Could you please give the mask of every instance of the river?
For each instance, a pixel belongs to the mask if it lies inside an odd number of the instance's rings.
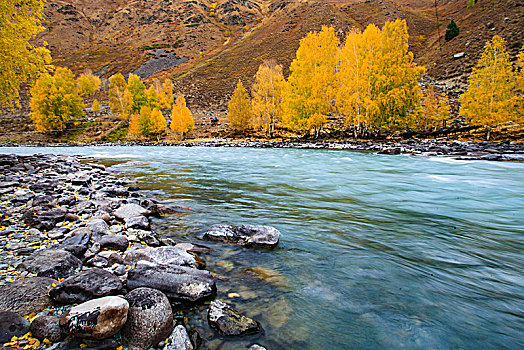
[[[218,297],[231,303],[240,311],[260,321],[264,329],[263,334],[237,340],[218,338],[205,323],[206,307],[183,311],[192,326],[198,328],[209,348],[230,349],[244,348],[256,342],[271,349],[467,349],[524,348],[524,163],[475,161],[459,161],[447,158],[400,155],[390,156],[366,152],[323,150],[174,147],[108,147],[50,148],[3,148],[2,153],[30,154],[35,153],[78,154],[94,157],[114,166],[110,169],[134,179],[139,185],[167,203],[191,207],[192,211],[155,221],[157,231],[178,241],[189,241],[210,246],[214,251],[204,256],[209,269],[218,277]],[[272,251],[259,251],[199,240],[203,232],[214,223],[235,224],[261,224],[275,226],[282,234],[278,248]]]

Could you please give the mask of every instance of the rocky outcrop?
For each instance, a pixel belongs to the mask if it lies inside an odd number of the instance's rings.
[[[22,315],[26,315],[39,312],[52,306],[52,301],[47,293],[49,287],[54,283],[59,283],[54,279],[43,277],[32,277],[25,279],[21,279],[6,285],[0,286],[0,311],[11,311],[16,312]]]
[[[227,336],[236,336],[256,333],[260,331],[261,327],[258,322],[239,313],[229,305],[219,300],[216,300],[211,302],[208,312],[208,321],[211,327],[216,330],[219,334]]]
[[[227,242],[249,247],[272,248],[277,247],[280,237],[280,232],[274,228],[269,226],[253,225],[229,226],[231,225],[213,225],[204,235],[205,240],[206,239]]]
[[[40,250],[30,256],[23,261],[21,268],[35,274],[40,277],[48,277],[56,279],[66,278],[74,274],[79,271],[82,265],[81,261],[70,253],[64,250],[56,249],[46,249],[44,250]]]
[[[157,290],[149,288],[138,288],[128,293],[125,297],[129,304],[128,319],[121,331],[122,337],[122,342],[129,350],[146,350],[164,340],[170,335],[174,325],[173,314],[168,298],[161,292]]]
[[[4,311],[0,313],[0,344],[6,343],[10,341],[12,337],[16,336],[17,337],[26,334],[29,330],[30,325],[28,321],[18,314],[14,312],[10,311]]]
[[[128,272],[127,288],[134,289],[142,287],[147,287],[159,290],[166,294],[168,298],[174,301],[185,303],[194,303],[209,299],[216,295],[216,284],[214,279],[208,271],[200,270],[193,268],[181,266],[173,266],[157,265],[141,261],[136,266],[136,267]]]
[[[125,204],[114,211],[114,216],[122,221],[129,218],[141,216],[146,216],[150,214],[150,213],[151,212],[137,204]]]
[[[126,321],[129,307],[129,303],[126,299],[115,296],[110,296],[92,300],[73,307],[61,316],[60,321],[60,326],[65,333],[74,336],[89,339],[104,339],[116,334],[122,328]]]
[[[126,255],[124,260],[126,264],[133,265],[140,261],[147,261],[159,265],[167,265],[182,266],[197,267],[197,262],[194,256],[184,250],[175,247],[167,246],[168,247],[149,248],[130,250]]]
[[[78,273],[68,278],[59,284],[49,290],[49,296],[56,302],[69,304],[76,303],[81,303],[88,300],[116,294],[122,290],[122,284],[119,278],[110,272],[99,268],[95,268]]]
[[[32,336],[42,341],[46,339],[54,343],[58,342],[64,339],[65,335],[60,327],[59,320],[60,322],[60,318],[56,316],[40,316],[33,320],[30,326],[30,329]]]

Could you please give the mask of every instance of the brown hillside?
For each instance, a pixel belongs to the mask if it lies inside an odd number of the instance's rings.
[[[275,59],[287,69],[294,56],[299,41],[308,31],[320,29],[321,25],[333,25],[342,39],[349,28],[354,27],[362,29],[370,23],[381,25],[386,21],[398,18],[406,19],[411,37],[410,47],[419,63],[427,67],[429,76],[440,81],[453,90],[462,90],[465,86],[469,72],[483,50],[484,43],[497,33],[505,37],[513,59],[522,46],[524,5],[521,0],[482,0],[470,9],[466,9],[467,0],[438,0],[439,25],[438,30],[433,0],[354,0],[324,1],[240,0],[191,0],[185,1],[163,0],[49,0],[46,6],[47,29],[39,39],[48,41],[55,64],[68,66],[76,72],[89,68],[106,78],[115,72],[131,73],[148,61],[152,65],[143,76],[156,77],[172,76],[176,87],[187,95],[189,105],[193,108],[224,110],[228,98],[237,79],[242,78],[249,86],[259,64],[268,59]],[[461,29],[460,35],[449,42],[444,41],[445,28],[453,17]],[[175,67],[169,61],[187,60]],[[460,59],[453,59],[454,55],[462,52],[466,55]]]

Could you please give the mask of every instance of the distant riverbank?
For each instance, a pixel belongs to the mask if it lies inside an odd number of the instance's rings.
[[[186,147],[233,147],[256,148],[284,148],[307,149],[333,149],[367,151],[373,151],[382,154],[394,155],[403,154],[417,154],[429,156],[448,156],[465,160],[474,160],[478,159],[496,161],[524,161],[524,144],[512,142],[482,142],[478,143],[457,141],[447,142],[431,140],[423,141],[411,139],[396,142],[390,141],[379,142],[375,141],[309,141],[297,140],[275,141],[258,141],[244,140],[240,141],[220,140],[191,141],[183,142],[134,142],[112,143],[61,143],[57,144],[37,143],[15,144],[4,144],[0,147],[72,147],[95,146],[121,146],[125,147],[134,146]]]

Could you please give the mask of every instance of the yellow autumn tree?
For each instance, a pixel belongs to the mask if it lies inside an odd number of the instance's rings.
[[[50,51],[45,47],[46,43],[42,46],[38,46],[30,42],[45,28],[41,24],[44,18],[44,0],[27,0],[23,1],[7,0],[0,0],[0,49],[1,53],[0,66],[0,107],[10,107],[19,106],[19,95],[20,85],[37,78],[41,73],[45,73],[52,69]]]
[[[379,57],[381,42],[381,32],[379,28],[372,24],[367,27],[363,33],[357,30],[350,31],[346,37],[344,45],[339,49],[339,65],[336,77],[338,87],[337,92],[336,105],[339,112],[345,116],[347,126],[353,127],[354,135],[356,137],[366,128],[372,126],[373,122],[371,117],[376,108],[372,96],[371,83],[372,79],[372,67],[377,64],[377,57]]]
[[[518,109],[521,119],[524,114],[524,45],[519,53],[518,57],[516,70],[517,72],[517,89]],[[520,123],[523,120],[519,120]]]
[[[131,96],[132,102],[131,107],[131,111],[135,113],[141,111],[141,107],[147,105],[148,102],[145,85],[144,84],[139,76],[134,74],[130,74],[128,78],[127,89]]]
[[[91,110],[92,108],[92,110],[95,114],[99,112],[101,108],[99,101],[96,99],[95,98],[92,104]]]
[[[148,105],[152,108],[160,108],[159,100],[158,97],[157,92],[153,84],[148,88],[147,93],[147,99]]]
[[[376,63],[371,70],[372,98],[374,102],[372,117],[374,126],[382,130],[394,131],[414,127],[415,123],[422,111],[421,107],[422,91],[418,81],[425,71],[424,67],[417,66],[413,61],[413,53],[408,51],[408,35],[406,21],[398,19],[394,22],[386,22],[382,30],[380,50]]]
[[[172,107],[174,103],[173,90],[173,84],[170,79],[166,79],[161,83],[157,80],[154,81],[154,84],[158,97],[159,104],[161,109],[168,109]]]
[[[131,111],[132,97],[129,91],[124,77],[122,74],[119,73],[114,75],[109,78],[109,89],[108,93],[109,97],[109,105],[111,110],[113,114],[118,114],[122,120],[126,121],[129,119],[129,115]]]
[[[89,71],[85,71],[87,72],[83,73],[78,77],[77,82],[80,96],[92,96],[95,92],[99,90],[101,85],[101,81],[100,78],[94,75]]]
[[[296,131],[303,130],[314,130],[315,137],[317,137],[327,116],[333,109],[333,103],[335,96],[335,73],[338,60],[337,52],[339,43],[333,28],[323,26],[321,32],[312,32],[300,40],[300,45],[296,53],[296,57],[291,64],[290,69],[291,73],[284,91],[282,107],[284,121],[287,126]]]
[[[285,81],[282,71],[282,66],[273,61],[268,61],[260,65],[255,77],[255,81],[252,88],[252,102],[253,122],[254,126],[261,128],[270,138],[274,132],[276,124],[280,122],[282,113],[281,104],[282,93]]]
[[[228,117],[230,125],[234,130],[243,131],[251,127],[251,115],[252,117],[251,102],[249,96],[240,79],[239,78],[237,85],[235,89],[232,97],[228,104]]]
[[[152,135],[158,135],[165,131],[166,127],[166,121],[162,114],[160,110],[156,108],[151,109],[149,106],[145,105],[140,108],[140,113],[137,118],[133,113],[133,119],[137,119],[130,122],[129,132],[131,133],[143,135],[147,136]],[[138,125],[133,125],[136,123]]]
[[[140,135],[139,120],[140,115],[138,114],[132,114],[131,116],[130,114],[129,120],[128,135],[137,137],[136,136]]]
[[[47,73],[42,74],[31,89],[31,98],[30,102],[31,112],[31,118],[35,125],[37,130],[42,131],[61,131],[71,126],[75,125],[79,117],[83,115],[83,111],[84,105],[79,95],[73,74],[69,69],[58,67],[53,76]]]
[[[448,97],[444,92],[440,93],[437,92],[434,86],[430,85],[429,84],[424,95],[423,106],[423,112],[419,121],[419,128],[426,131],[432,128],[440,125],[444,126],[445,122],[450,117],[450,110]]]
[[[185,97],[180,93],[179,93],[176,100],[172,110],[172,118],[170,126],[171,131],[175,132],[180,134],[181,139],[183,139],[185,133],[191,131],[194,127],[194,121],[192,117],[189,109],[186,105]]]
[[[460,97],[459,101],[461,104],[459,114],[465,117],[466,121],[473,125],[486,126],[486,137],[489,141],[490,132],[490,128],[496,125],[510,121],[516,121],[518,118],[518,112],[515,108],[517,101],[517,96],[515,93],[516,81],[506,48],[505,42],[503,38],[497,35],[495,35],[491,42],[487,42],[483,53],[477,64],[474,68],[469,78],[469,85],[467,91]]]

